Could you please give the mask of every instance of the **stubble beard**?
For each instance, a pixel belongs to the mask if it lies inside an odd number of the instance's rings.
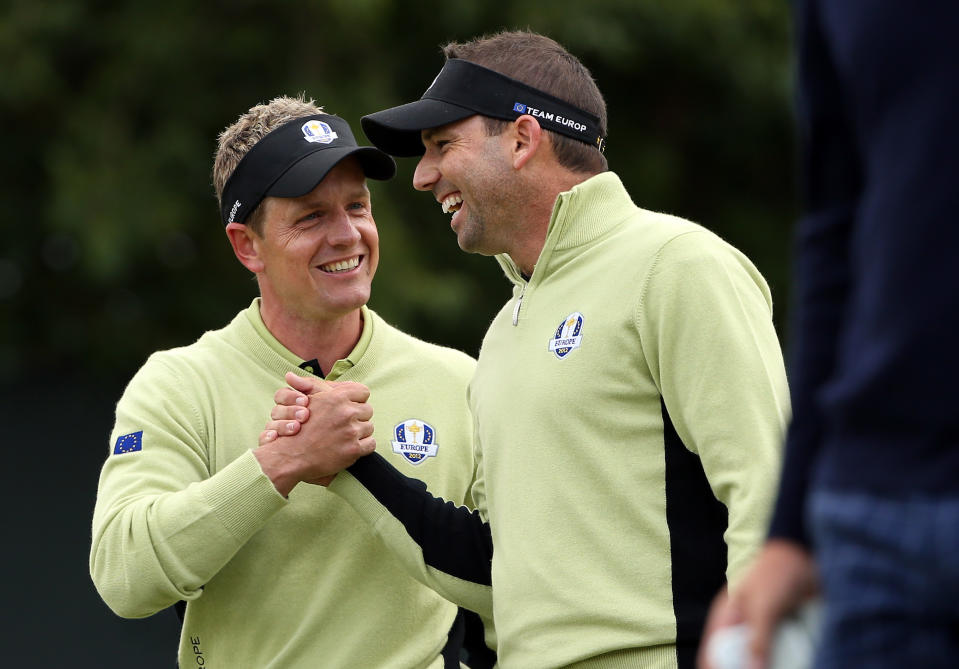
[[[457,242],[462,251],[469,253],[474,253],[483,254],[483,239],[486,226],[482,218],[471,211],[469,217],[463,222],[457,235]]]
[[[508,239],[502,238],[505,231],[508,235],[511,216],[510,212],[515,208],[510,206],[516,197],[510,190],[508,183],[502,179],[494,179],[486,182],[487,194],[481,203],[473,200],[472,205],[466,212],[467,218],[458,225],[457,243],[464,252],[490,256],[509,252]]]

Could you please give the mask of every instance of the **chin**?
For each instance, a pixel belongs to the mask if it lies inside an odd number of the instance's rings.
[[[348,296],[344,296],[330,301],[330,306],[340,311],[345,315],[365,305],[369,300],[371,292],[369,290],[356,293]]]
[[[476,240],[466,234],[457,234],[457,244],[462,251],[470,253],[477,253],[477,247]]]

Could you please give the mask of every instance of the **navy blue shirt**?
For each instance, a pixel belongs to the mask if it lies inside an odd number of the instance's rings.
[[[803,164],[805,214],[798,226],[792,348],[789,365],[794,417],[788,433],[782,483],[769,535],[809,543],[803,517],[805,498],[810,487],[839,491],[861,491],[894,496],[959,494],[959,261],[959,3],[925,0],[906,3],[899,0],[797,0],[796,5],[799,74],[798,115]]]

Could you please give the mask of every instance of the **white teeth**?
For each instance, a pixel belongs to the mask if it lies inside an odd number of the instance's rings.
[[[350,259],[319,266],[322,271],[333,273],[353,269],[359,265],[359,256]]]
[[[448,213],[454,212],[458,210],[464,199],[456,193],[445,198],[441,203],[443,212]]]

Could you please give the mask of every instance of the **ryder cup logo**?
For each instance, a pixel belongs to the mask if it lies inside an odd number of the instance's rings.
[[[395,440],[391,441],[394,452],[402,455],[411,463],[415,465],[421,464],[428,457],[436,456],[438,445],[435,441],[435,432],[433,427],[423,421],[409,419],[395,426],[394,431]]]
[[[327,123],[313,119],[307,122],[302,127],[302,131],[306,140],[310,142],[317,142],[325,144],[329,144],[339,136],[335,133]]]
[[[584,321],[583,315],[577,311],[569,315],[558,327],[549,342],[549,350],[555,353],[558,358],[562,359],[573,350],[581,346],[582,337],[581,333]]]

